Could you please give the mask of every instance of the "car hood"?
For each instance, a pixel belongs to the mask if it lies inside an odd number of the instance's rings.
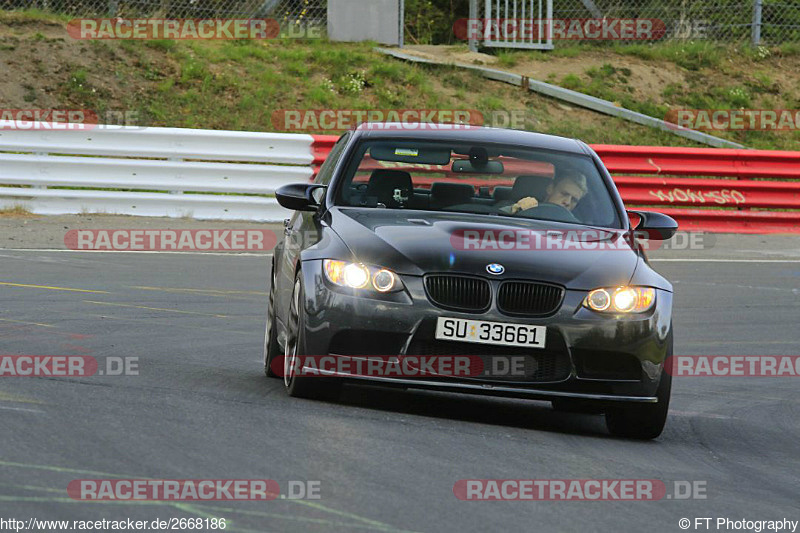
[[[335,208],[330,211],[331,224],[352,253],[354,260],[391,269],[399,274],[420,275],[436,272],[466,273],[501,279],[532,279],[557,283],[573,289],[589,290],[601,286],[611,286],[628,284],[641,257],[625,242],[623,230],[604,230],[552,222],[499,218],[467,214],[378,209]],[[487,273],[487,265],[497,263],[504,267],[504,272],[496,276]],[[491,242],[498,237],[502,242]]]

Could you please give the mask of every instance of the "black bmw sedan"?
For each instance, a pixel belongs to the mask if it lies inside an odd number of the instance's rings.
[[[555,409],[604,413],[611,434],[647,440],[658,436],[665,425],[671,391],[672,285],[650,267],[644,249],[648,240],[669,239],[678,227],[672,218],[652,212],[627,212],[611,178],[598,156],[581,141],[528,132],[450,125],[371,124],[342,135],[312,183],[283,186],[276,195],[280,205],[296,212],[285,223],[285,235],[273,254],[263,362],[267,376],[282,378],[290,396],[334,399],[344,382],[356,382],[551,401]]]

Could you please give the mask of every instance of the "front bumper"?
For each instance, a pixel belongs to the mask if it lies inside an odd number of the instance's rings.
[[[303,262],[305,293],[306,354],[346,357],[419,355],[422,348],[429,354],[437,353],[435,347],[451,341],[436,341],[434,337],[437,318],[445,317],[547,326],[547,352],[559,361],[550,374],[529,379],[475,378],[458,378],[434,379],[349,375],[338,378],[393,386],[542,399],[569,398],[608,402],[656,402],[656,392],[670,348],[672,293],[658,289],[655,308],[642,315],[602,315],[581,307],[587,291],[567,290],[563,303],[555,314],[544,318],[516,317],[500,313],[495,303],[484,313],[467,313],[441,309],[430,302],[425,293],[422,277],[400,275],[406,291],[368,298],[331,285],[324,279],[320,261]],[[485,345],[471,344],[462,347],[477,350],[494,348]],[[528,350],[530,354],[542,355],[536,350]],[[496,280],[491,280],[496,295]]]

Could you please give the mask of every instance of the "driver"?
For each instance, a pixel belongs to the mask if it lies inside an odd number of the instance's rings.
[[[588,190],[586,177],[582,174],[574,170],[570,170],[560,174],[555,179],[547,188],[547,196],[543,203],[548,203],[558,205],[563,207],[570,211],[574,209],[582,198],[587,194]],[[530,196],[521,199],[512,205],[500,209],[504,212],[514,214],[518,212],[533,208],[539,206],[539,201],[535,198]]]

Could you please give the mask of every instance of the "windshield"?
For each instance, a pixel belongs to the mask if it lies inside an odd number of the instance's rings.
[[[620,229],[619,218],[608,190],[592,159],[588,156],[489,144],[405,141],[369,141],[361,144],[338,189],[335,204],[344,206],[383,209],[398,209],[481,214],[574,223]]]

